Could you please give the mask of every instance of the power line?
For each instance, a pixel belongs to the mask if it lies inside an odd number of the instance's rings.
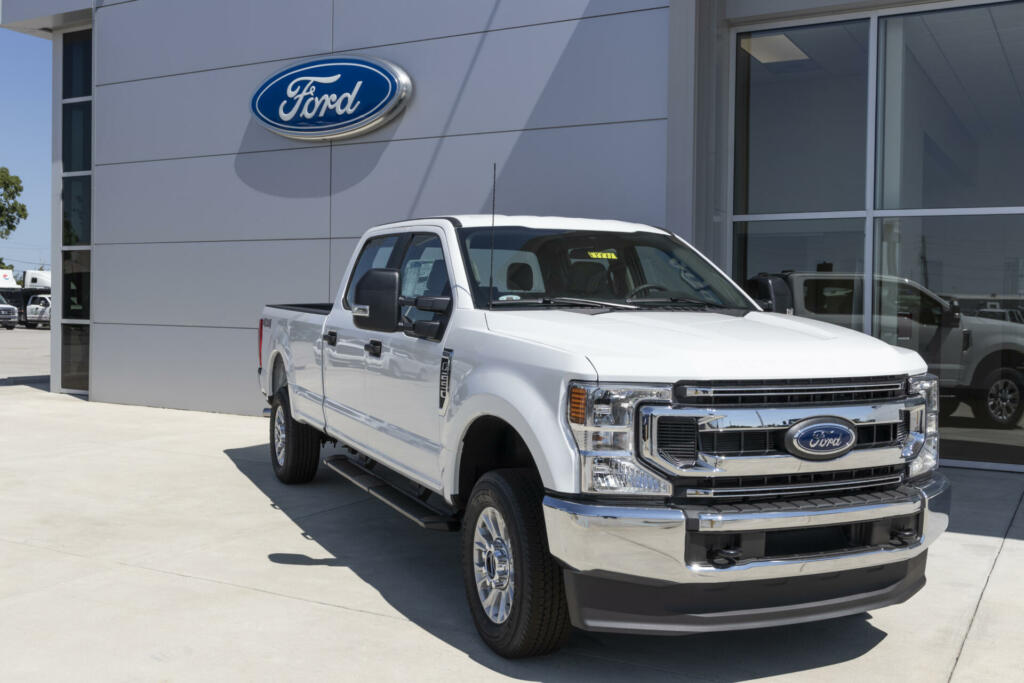
[[[39,266],[39,265],[48,267],[52,264],[33,260],[29,260],[17,259],[12,257],[8,258],[0,257],[2,259],[5,261],[10,261],[30,264],[34,265]]]
[[[31,250],[48,251],[49,247],[15,244],[4,244],[2,249]]]

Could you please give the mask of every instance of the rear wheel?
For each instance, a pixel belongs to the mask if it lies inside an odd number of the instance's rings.
[[[270,457],[275,474],[280,481],[287,484],[307,483],[315,477],[319,465],[320,445],[320,434],[314,429],[293,419],[290,409],[287,387],[281,387],[275,394],[272,403],[270,421]]]
[[[971,405],[975,418],[990,427],[1008,429],[1016,427],[1024,413],[1024,375],[1012,368],[1001,368],[990,373],[980,385],[978,394]]]
[[[475,626],[485,643],[499,655],[510,658],[527,657],[550,653],[563,645],[571,630],[561,570],[548,550],[542,510],[543,490],[535,472],[524,468],[494,470],[481,477],[470,495],[462,525],[462,559],[465,588]]]
[[[26,322],[25,324],[24,322],[24,326],[29,329],[33,329],[37,327],[37,323],[30,323]]]

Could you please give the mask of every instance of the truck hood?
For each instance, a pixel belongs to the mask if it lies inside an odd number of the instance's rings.
[[[682,379],[801,379],[926,373],[927,366],[916,352],[887,344],[867,335],[823,322],[788,315],[754,312],[741,316],[710,312],[627,311],[595,314],[592,310],[543,309],[487,312],[487,325],[496,334],[587,356],[602,381],[672,382]]]

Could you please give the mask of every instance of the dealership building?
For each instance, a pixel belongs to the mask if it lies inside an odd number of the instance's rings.
[[[879,2],[840,0],[557,0],[293,0],[0,0],[0,26],[53,41],[53,281],[52,389],[110,402],[252,414],[264,407],[256,382],[257,328],[262,304],[332,300],[359,237],[368,226],[410,218],[491,211],[493,162],[498,213],[611,218],[663,226],[692,242],[743,284],[761,273],[780,274],[793,287],[794,311],[842,324],[920,351],[949,386],[961,385],[944,424],[944,457],[1024,470],[1024,430],[1000,428],[977,418],[988,389],[1003,403],[1020,395],[1024,348],[1024,60],[1024,2]],[[253,96],[283,71],[334,58],[395,66],[407,89],[386,118],[334,139],[289,135],[258,117]],[[353,92],[319,107],[356,105]]]

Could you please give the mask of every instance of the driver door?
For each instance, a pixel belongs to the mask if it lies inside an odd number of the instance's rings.
[[[378,431],[378,438],[384,451],[424,484],[440,488],[440,432],[441,418],[439,412],[440,371],[444,342],[419,338],[398,331],[390,333],[371,332],[374,341],[379,341],[379,356],[369,352],[366,357],[364,404]],[[399,265],[402,296],[410,298],[421,296],[452,296],[451,277],[442,231],[425,228],[423,232],[413,233]],[[446,322],[453,305],[445,313],[421,311],[411,306],[404,306],[401,311],[403,321],[430,320]]]

